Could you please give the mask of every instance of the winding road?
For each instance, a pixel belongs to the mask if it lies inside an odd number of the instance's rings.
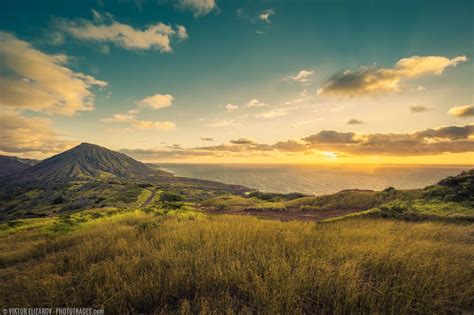
[[[144,208],[148,206],[151,202],[153,199],[155,195],[156,194],[154,190],[146,188],[145,189],[151,192],[150,196],[146,199],[140,207],[140,208]]]

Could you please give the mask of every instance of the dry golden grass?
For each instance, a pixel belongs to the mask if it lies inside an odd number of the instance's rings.
[[[473,242],[474,226],[434,223],[416,223],[375,219],[357,219],[323,224],[261,220],[253,217],[225,216],[208,217],[188,215],[162,217],[141,212],[133,212],[87,222],[66,234],[51,234],[45,228],[6,233],[0,237],[0,307],[36,306],[104,306],[107,313],[147,312],[162,313],[261,313],[265,314],[330,313],[344,314],[351,313],[456,313],[473,310],[474,284],[474,247]]]

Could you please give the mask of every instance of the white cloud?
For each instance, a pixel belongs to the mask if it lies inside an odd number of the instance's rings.
[[[177,7],[183,10],[188,10],[192,12],[194,17],[198,17],[206,15],[212,11],[212,10],[217,9],[217,6],[215,0],[176,0],[176,7]]]
[[[318,95],[339,95],[346,96],[363,95],[387,92],[399,92],[401,81],[427,75],[441,75],[447,67],[453,67],[462,62],[468,61],[466,56],[460,56],[450,59],[446,57],[438,56],[411,56],[413,57],[404,58],[398,61],[393,68],[373,68],[363,67],[356,71],[347,70],[341,73],[334,75],[325,86],[318,90]]]
[[[89,111],[94,109],[94,94],[89,90],[93,86],[106,87],[108,83],[96,79],[91,76],[73,71],[65,66],[68,60],[66,55],[48,55],[34,48],[28,43],[17,38],[13,35],[5,32],[0,32],[0,68],[5,70],[0,73],[0,106],[20,110],[27,110],[65,115],[72,115],[78,111]]]
[[[228,104],[224,106],[226,107],[225,108],[229,111],[233,111],[239,108],[239,106],[238,105]]]
[[[175,123],[168,121],[157,121],[141,120],[136,117],[136,115],[138,112],[137,110],[133,109],[124,114],[115,114],[109,118],[104,118],[100,121],[106,122],[127,123],[138,129],[146,130],[147,129],[157,129],[170,130],[174,130],[176,127]]]
[[[237,126],[238,124],[233,120],[220,120],[222,121],[218,121],[204,125],[207,127],[216,128],[228,127],[233,126]]]
[[[268,23],[272,23],[271,22],[269,18],[270,18],[270,16],[275,14],[275,11],[272,9],[268,9],[263,11],[259,14],[259,19],[264,22]]]
[[[279,110],[275,110],[263,112],[255,115],[256,119],[257,118],[269,119],[274,118],[288,115],[287,109],[281,109]]]
[[[110,42],[125,49],[134,50],[156,49],[162,52],[172,52],[171,41],[176,38],[183,40],[187,38],[187,33],[184,26],[179,25],[174,29],[170,26],[163,23],[158,23],[147,26],[144,30],[136,29],[129,25],[117,21],[109,14],[101,15],[94,11],[94,21],[79,19],[74,20],[60,19],[56,19],[56,27],[60,30],[68,34],[77,39],[101,42]]]
[[[472,104],[469,105],[459,106],[452,107],[448,112],[448,114],[459,117],[470,117],[474,116],[474,105]]]
[[[142,107],[148,107],[154,109],[159,109],[168,107],[172,106],[172,102],[174,99],[173,95],[167,94],[155,94],[155,95],[147,97],[137,102],[138,105]]]
[[[338,106],[336,107],[331,109],[330,112],[340,112],[344,110],[346,108],[343,106]],[[316,110],[315,111],[316,113]]]
[[[249,101],[246,105],[248,107],[267,107],[270,106],[262,102],[257,99],[253,99]]]
[[[417,92],[425,90],[425,87],[423,86],[419,86],[411,90],[411,92]]]
[[[292,76],[287,76],[285,79],[285,81],[287,81],[291,80],[303,83],[306,83],[312,80],[312,76],[313,76],[315,71],[313,70],[300,70],[296,75]]]
[[[296,104],[301,103],[307,100],[307,98],[303,97],[299,98],[298,98],[288,101],[287,101],[283,104],[288,105],[292,105]]]

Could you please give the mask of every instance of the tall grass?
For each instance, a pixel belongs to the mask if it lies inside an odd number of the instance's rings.
[[[158,216],[152,213],[132,212],[99,221],[60,235],[53,235],[34,229],[3,234],[0,239],[0,307],[37,306],[103,306],[108,313],[144,312],[167,313],[262,313],[266,314],[329,313],[345,314],[350,313],[455,313],[474,310],[474,263],[473,226],[432,223],[416,223],[375,219],[358,219],[322,224],[261,220],[251,217],[227,216],[200,217],[192,216]]]

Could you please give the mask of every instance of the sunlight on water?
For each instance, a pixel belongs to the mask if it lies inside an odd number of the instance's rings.
[[[162,169],[173,173],[178,176],[183,176],[218,181],[231,184],[237,184],[265,191],[286,193],[291,192],[299,192],[318,195],[332,193],[345,189],[365,189],[380,190],[392,185],[399,189],[405,189],[420,188],[432,184],[445,177],[457,174],[473,167],[467,166],[375,166],[371,165],[361,166],[279,165],[247,165],[209,164],[160,164]]]

